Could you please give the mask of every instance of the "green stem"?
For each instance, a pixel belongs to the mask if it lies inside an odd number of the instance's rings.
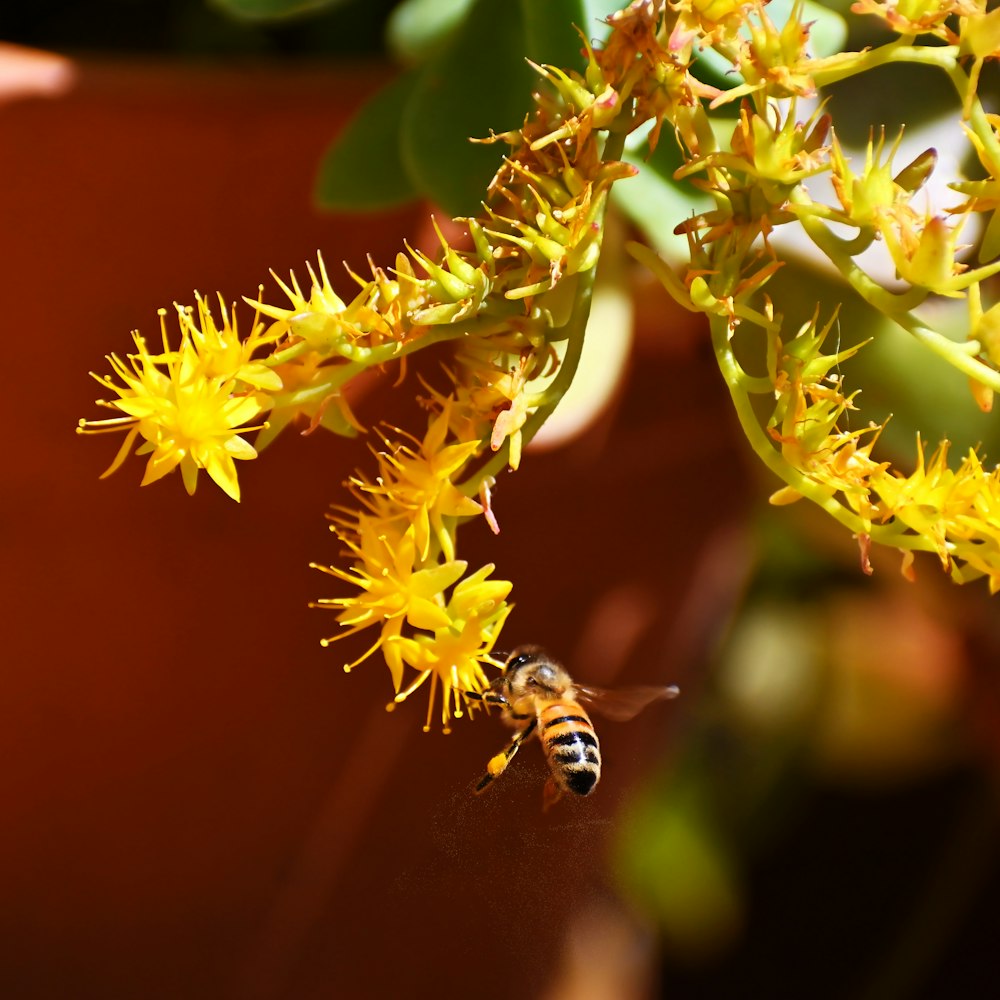
[[[301,340],[281,350],[273,353],[267,357],[260,359],[260,362],[270,368],[276,367],[294,360],[299,357],[307,353],[312,349],[306,341]]]
[[[522,443],[527,445],[552,413],[568,389],[575,375],[582,353],[587,323],[590,312],[597,269],[596,265],[587,271],[578,274],[578,284],[571,315],[566,323],[559,331],[559,338],[567,341],[566,350],[554,379],[545,391],[545,401],[525,421],[521,429]],[[498,474],[509,461],[509,437],[494,454],[468,478],[457,486],[458,490],[468,496],[477,494],[483,481]],[[606,141],[602,159],[606,162],[622,159],[626,133],[610,132]],[[595,221],[597,225],[602,226],[607,206],[607,197]],[[488,446],[488,437],[483,439],[484,446]]]
[[[986,116],[980,101],[975,95],[969,100],[970,79],[961,66],[956,62],[944,68],[963,103],[963,107],[967,107],[969,126],[988,152],[992,163],[1000,163],[1000,143]]]
[[[741,390],[740,383],[744,373],[733,355],[726,324],[713,317],[710,324],[713,347],[719,367],[727,386],[742,429],[751,447],[761,461],[785,483],[816,503],[853,532],[862,533],[870,530],[861,518],[844,508],[834,497],[823,494],[812,481],[787,463],[776,449],[762,428],[748,396]]]
[[[371,349],[369,355],[362,361],[351,361],[330,365],[320,369],[321,374],[307,387],[293,393],[281,404],[297,406],[324,397],[342,386],[353,377],[370,368],[397,360],[432,344],[462,337],[469,333],[468,324],[430,328],[429,332],[404,344],[390,343]],[[286,361],[301,355],[309,346],[299,343],[281,352]]]
[[[926,299],[928,291],[915,287],[899,295],[892,294],[874,281],[850,258],[841,253],[839,247],[832,242],[836,239],[820,220],[803,215],[799,219],[803,229],[816,245],[833,263],[855,291],[869,304],[910,334],[924,346],[962,373],[995,391],[1000,391],[1000,373],[973,356],[980,348],[976,342],[959,343],[944,336],[918,320],[910,310]]]
[[[885,525],[873,525],[840,503],[827,487],[816,482],[800,470],[789,464],[775,447],[760,424],[749,398],[742,390],[740,383],[744,373],[732,353],[727,324],[717,318],[711,318],[712,342],[718,365],[728,388],[740,425],[749,444],[763,464],[787,485],[818,506],[855,535],[867,535],[875,542],[902,549],[933,551],[934,544],[923,536],[906,533],[906,528],[896,523]]]
[[[907,39],[902,38],[878,48],[854,54],[855,58],[848,63],[842,63],[825,70],[821,68],[813,72],[813,79],[817,87],[823,87],[881,66],[896,64],[918,64],[936,67],[950,73],[956,65],[958,46],[927,47],[910,45]]]

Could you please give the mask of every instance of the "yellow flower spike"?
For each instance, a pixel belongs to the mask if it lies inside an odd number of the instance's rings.
[[[986,575],[992,592],[1000,589],[1000,473],[986,472],[974,451],[949,469],[946,442],[909,477],[872,458],[881,429],[854,414],[857,395],[846,391],[838,368],[856,348],[823,354],[823,341],[837,318],[820,328],[816,317],[783,342],[780,300],[772,306],[765,285],[784,261],[785,248],[770,236],[783,224],[799,225],[860,295],[968,377],[982,406],[1000,386],[1000,305],[983,311],[978,284],[1000,265],[971,270],[957,259],[958,222],[970,211],[994,213],[983,244],[984,261],[1000,243],[1000,119],[983,114],[975,89],[980,67],[997,55],[1000,13],[986,13],[986,0],[861,0],[854,9],[878,14],[909,37],[859,52],[811,60],[801,0],[779,31],[760,0],[637,0],[608,19],[612,35],[598,50],[585,41],[586,74],[536,66],[546,82],[522,128],[490,137],[509,146],[477,219],[463,220],[470,249],[451,247],[434,220],[440,247],[431,255],[410,248],[366,277],[347,271],[358,287],[346,301],[333,290],[321,256],[300,285],[294,274],[277,285],[287,300],[277,307],[257,299],[250,331],[241,338],[232,309],[198,295],[193,309],[177,308],[182,343],[153,352],[138,338],[131,358],[111,357],[112,375],[98,380],[114,395],[114,420],[86,423],[82,430],[122,429],[125,439],[109,473],[136,447],[147,456],[144,483],[179,468],[186,489],[194,490],[201,468],[237,498],[235,462],[257,454],[241,436],[245,423],[272,414],[258,446],[295,417],[342,432],[358,429],[345,400],[349,382],[366,371],[396,363],[401,383],[409,353],[450,340],[443,389],[427,388],[425,433],[387,430],[372,449],[377,469],[350,479],[351,504],[331,516],[343,564],[317,567],[336,581],[335,593],[314,603],[334,612],[336,623],[324,645],[355,634],[364,651],[347,657],[346,670],[381,654],[390,673],[397,706],[419,691],[428,696],[427,726],[472,714],[494,664],[491,652],[509,612],[510,582],[492,579],[492,563],[470,574],[455,552],[458,524],[482,512],[495,531],[489,490],[504,462],[516,469],[522,448],[581,372],[579,354],[611,185],[636,171],[623,161],[626,137],[676,143],[682,161],[673,178],[706,192],[713,207],[677,224],[690,255],[676,272],[641,250],[684,308],[706,312],[715,354],[752,447],[783,482],[771,502],[814,501],[858,538],[865,567],[870,544],[886,543],[904,549],[904,571],[911,572],[912,551],[932,549],[957,581]],[[824,83],[899,61],[943,70],[969,112],[967,131],[985,169],[985,179],[955,184],[963,205],[916,212],[913,197],[935,167],[933,150],[893,174],[894,143],[872,135],[862,170],[852,171],[822,108],[798,122],[795,99]],[[969,289],[969,341],[959,345],[910,310],[931,291],[957,296]],[[901,274],[916,287],[899,295],[885,291],[857,256],[883,235]],[[697,80],[695,63],[709,47],[746,81],[724,92]],[[741,99],[743,105],[727,148],[725,118],[713,113],[723,102]],[[806,190],[811,177],[830,168],[837,198]],[[859,231],[843,239],[840,225]]]

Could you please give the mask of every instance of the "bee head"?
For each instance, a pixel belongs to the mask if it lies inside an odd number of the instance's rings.
[[[556,693],[566,686],[567,679],[563,668],[552,660],[539,646],[522,646],[515,650],[505,662],[504,682],[510,692],[517,696],[552,693]]]

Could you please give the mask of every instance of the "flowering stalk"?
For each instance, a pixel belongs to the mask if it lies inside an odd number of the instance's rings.
[[[81,432],[129,429],[112,470],[119,467],[138,438],[155,457],[144,483],[179,465],[192,492],[201,468],[239,499],[232,459],[257,456],[240,434],[248,420],[258,421],[257,451],[291,422],[351,435],[362,429],[345,398],[344,387],[364,372],[394,364],[403,369],[407,355],[445,341],[454,345],[444,385],[425,386],[428,425],[421,437],[393,427],[380,430],[373,478],[359,474],[348,483],[355,504],[330,513],[331,528],[342,544],[347,565],[315,565],[341,585],[341,593],[314,603],[335,613],[338,626],[325,645],[359,632],[369,635],[368,649],[344,669],[348,670],[378,651],[388,665],[396,694],[390,709],[421,687],[429,689],[428,728],[436,705],[443,728],[467,710],[467,693],[484,690],[493,647],[508,613],[511,583],[492,579],[492,564],[473,571],[456,554],[457,526],[483,513],[497,526],[487,500],[489,485],[501,467],[518,468],[523,448],[568,388],[582,348],[609,189],[615,181],[636,171],[620,160],[625,134],[605,135],[621,109],[596,99],[582,80],[548,67],[536,67],[544,80],[537,110],[523,129],[490,138],[510,147],[479,218],[454,220],[466,233],[454,247],[439,233],[441,249],[434,259],[415,249],[398,254],[392,270],[371,264],[371,278],[351,274],[359,289],[349,302],[335,293],[322,260],[308,270],[309,286],[277,280],[288,304],[249,300],[257,314],[252,335],[240,342],[224,306],[221,335],[209,307],[200,299],[197,321],[181,309],[181,342],[172,348],[164,329],[162,354],[149,355],[137,333],[140,353],[131,359],[136,376],[114,355],[111,366],[123,384],[97,379],[120,397],[106,404],[126,414],[111,421],[81,422]],[[223,351],[203,346],[221,338],[232,368],[216,373]],[[593,53],[590,68],[596,79],[605,72]]]
[[[782,318],[763,289],[781,263],[768,240],[778,225],[798,225],[861,297],[944,361],[970,378],[975,401],[988,410],[1000,381],[992,331],[996,319],[981,304],[982,283],[1000,270],[996,258],[972,269],[958,259],[958,233],[966,214],[996,209],[1000,163],[996,118],[984,114],[974,89],[983,60],[1000,56],[996,12],[986,12],[984,3],[908,3],[904,19],[901,4],[859,2],[853,11],[878,14],[904,36],[874,50],[813,60],[804,50],[809,31],[796,10],[780,34],[769,22],[762,6],[751,2],[713,9],[714,23],[685,5],[664,11],[659,35],[681,52],[691,34],[680,27],[696,15],[702,39],[707,31],[747,81],[714,102],[743,97],[739,121],[726,148],[692,119],[708,113],[703,107],[686,116],[681,174],[712,194],[718,208],[686,222],[691,261],[676,274],[644,247],[633,246],[634,255],[652,266],[676,300],[708,316],[716,356],[751,447],[786,485],[771,498],[781,504],[806,496],[857,535],[866,569],[870,544],[879,542],[902,551],[904,573],[913,574],[913,551],[933,551],[958,583],[985,575],[993,592],[1000,588],[1000,555],[996,517],[1000,495],[1000,473],[985,470],[979,456],[971,451],[954,471],[947,466],[948,442],[942,442],[928,461],[918,440],[919,466],[909,476],[872,457],[881,427],[849,428],[857,394],[846,395],[839,366],[862,347],[827,355],[821,348],[833,319],[820,329],[818,316],[793,334],[784,334]],[[803,123],[794,117],[798,100],[815,94],[818,86],[890,63],[918,63],[943,70],[958,93],[970,138],[989,179],[953,185],[969,199],[957,207],[919,212],[912,202],[936,164],[933,150],[898,171],[880,141],[870,143],[864,169],[856,175],[840,147],[828,116],[816,111]],[[933,295],[969,299],[969,339],[957,343],[936,330],[914,311]],[[885,243],[905,287],[891,292],[864,270],[856,258],[876,240]],[[830,174],[839,204],[814,201],[807,182],[821,172]],[[931,34],[949,44],[924,47],[913,42],[918,34]],[[737,358],[764,362],[766,376],[750,373]],[[748,34],[729,18],[736,7],[751,20]],[[780,50],[783,73],[774,73],[766,55]],[[836,236],[830,226],[835,223],[855,230],[851,240]],[[771,416],[761,424],[758,405],[770,397]],[[974,56],[973,72],[966,73],[960,62]],[[982,251],[1000,249],[986,240]]]
[[[427,728],[437,710],[443,728],[478,705],[466,695],[484,690],[500,630],[510,612],[510,582],[492,579],[492,564],[472,571],[458,555],[457,529],[480,514],[497,530],[488,487],[504,465],[516,470],[527,443],[568,389],[580,356],[611,187],[637,171],[621,159],[626,137],[645,126],[650,146],[675,141],[684,160],[674,179],[710,195],[714,208],[677,222],[690,254],[678,270],[639,244],[630,248],[685,308],[706,314],[719,366],[750,445],[784,484],[774,502],[810,498],[858,537],[865,557],[872,541],[899,548],[910,574],[914,550],[933,551],[958,582],[982,575],[1000,590],[1000,481],[972,452],[952,472],[945,441],[908,476],[873,458],[880,427],[850,428],[857,393],[847,394],[840,369],[863,345],[827,354],[823,345],[835,312],[789,333],[765,286],[783,265],[770,238],[779,226],[799,226],[859,295],[973,381],[976,402],[987,407],[1000,383],[1000,317],[982,304],[982,282],[1000,269],[993,258],[972,269],[958,259],[959,224],[967,215],[1000,207],[1000,120],[984,113],[975,92],[981,66],[1000,54],[996,16],[979,0],[911,0],[906,5],[860,0],[853,11],[882,17],[901,37],[877,49],[813,58],[801,3],[781,28],[770,20],[761,0],[638,0],[609,19],[610,35],[602,48],[586,45],[583,75],[540,65],[535,107],[523,128],[489,137],[510,147],[477,217],[454,220],[463,233],[430,256],[408,247],[389,269],[370,262],[370,278],[351,273],[357,289],[350,302],[339,298],[320,259],[304,291],[294,276],[279,284],[286,304],[247,299],[256,311],[249,335],[238,336],[235,317],[221,302],[221,326],[200,297],[195,312],[179,308],[180,342],[153,355],[139,335],[127,363],[111,355],[113,375],[98,377],[119,417],[80,424],[83,432],[128,431],[112,472],[140,438],[139,453],[150,454],[144,484],[178,467],[190,492],[201,469],[238,500],[234,459],[249,459],[292,422],[352,435],[363,429],[344,396],[347,385],[366,372],[395,365],[403,376],[408,355],[436,344],[450,345],[442,381],[422,389],[428,423],[416,433],[381,427],[372,455],[377,472],[350,479],[351,504],[329,514],[346,561],[317,567],[337,583],[338,593],[315,603],[335,613],[337,627],[324,643],[364,632],[369,646],[346,670],[378,652],[390,669],[397,704],[421,687],[430,691]],[[795,117],[817,87],[892,62],[917,63],[942,69],[958,92],[967,132],[988,178],[953,185],[966,200],[957,207],[919,211],[912,203],[936,164],[933,150],[899,170],[881,140],[872,142],[860,172],[848,161],[825,111]],[[913,312],[932,295],[969,300],[969,338],[961,344],[949,340]],[[887,247],[905,287],[891,293],[861,267],[857,255],[877,240]],[[708,47],[732,63],[734,86],[723,91],[699,79],[697,58]],[[837,203],[814,200],[808,182],[824,172],[832,178]],[[728,143],[713,120],[715,108],[740,102]],[[983,251],[1000,249],[999,226],[987,230]],[[851,240],[835,235],[834,223],[854,230]],[[256,428],[256,450],[242,435]]]

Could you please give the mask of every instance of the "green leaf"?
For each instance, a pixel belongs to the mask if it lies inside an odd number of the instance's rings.
[[[214,6],[232,16],[247,20],[277,20],[315,12],[344,3],[346,0],[210,0]]]
[[[391,52],[405,65],[420,65],[442,50],[451,34],[458,28],[475,0],[403,0],[389,15],[386,27],[386,41]]]
[[[419,195],[403,163],[400,151],[400,135],[406,102],[414,86],[416,72],[408,72],[398,77],[371,97],[328,148],[321,161],[314,191],[315,200],[324,209],[345,212],[362,212],[381,209],[416,199]]]
[[[583,0],[519,0],[524,24],[526,48],[523,54],[534,61],[559,67],[566,70],[573,69],[581,72],[584,68],[584,60],[581,52],[582,40],[576,29],[587,31],[589,27],[586,22],[587,14]]]
[[[424,66],[404,110],[402,128],[402,157],[409,175],[421,192],[454,216],[476,213],[490,181],[500,164],[505,147],[498,144],[485,145],[469,142],[469,137],[487,138],[491,128],[500,131],[520,127],[530,106],[531,90],[537,77],[524,61],[527,45],[521,8],[507,0],[477,0],[465,21],[441,53]]]
[[[655,152],[650,157],[648,143],[644,142],[637,150],[627,152],[624,159],[639,168],[638,176],[620,181],[613,187],[612,200],[642,231],[648,243],[669,261],[683,260],[689,249],[686,237],[673,233],[676,226],[698,212],[713,208],[712,198],[685,182],[679,184],[672,179],[673,171],[682,164],[678,143],[666,125],[661,132]]]

